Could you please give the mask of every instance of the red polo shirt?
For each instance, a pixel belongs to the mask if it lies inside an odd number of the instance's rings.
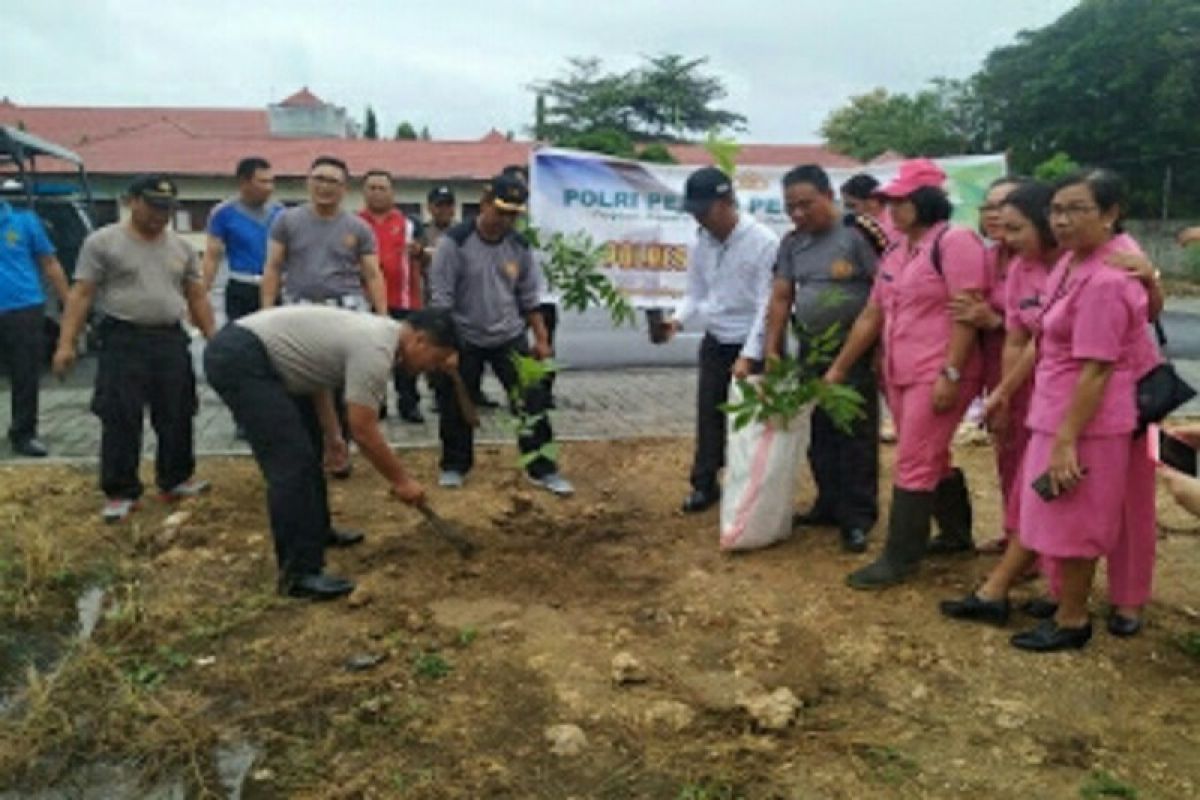
[[[422,305],[421,279],[418,271],[410,269],[407,247],[408,241],[408,219],[398,208],[394,208],[382,217],[376,217],[367,209],[360,210],[359,215],[371,228],[377,241],[379,262],[386,286],[388,308],[395,310],[418,310]]]

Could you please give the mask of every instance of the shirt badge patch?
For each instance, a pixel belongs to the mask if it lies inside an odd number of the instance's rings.
[[[853,276],[854,270],[853,265],[845,259],[839,258],[832,263],[830,267],[830,273],[833,278],[837,280],[846,280]]]
[[[20,233],[14,229],[10,229],[5,232],[5,240],[7,245],[14,247],[18,245],[21,240]]]
[[[510,280],[515,282],[519,274],[519,264],[515,261],[506,261],[503,265],[503,269],[505,274]]]
[[[354,233],[349,233],[344,236],[343,241],[344,246],[349,249],[354,249],[357,244],[357,237]]]

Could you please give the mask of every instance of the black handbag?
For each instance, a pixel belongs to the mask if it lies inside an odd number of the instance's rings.
[[[1139,379],[1136,388],[1136,404],[1138,412],[1138,431],[1144,431],[1148,425],[1159,422],[1197,395],[1196,390],[1180,377],[1173,364],[1168,361],[1164,361]],[[1154,324],[1160,346],[1165,348],[1167,341],[1164,329],[1157,319]]]

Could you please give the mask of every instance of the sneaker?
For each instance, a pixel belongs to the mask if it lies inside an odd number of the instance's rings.
[[[106,501],[102,511],[102,519],[107,524],[114,524],[125,520],[137,509],[138,505],[137,501],[130,499],[114,498]]]
[[[438,485],[443,488],[454,489],[461,488],[465,482],[465,475],[461,472],[454,470],[444,470],[440,473]]]
[[[539,477],[528,476],[529,480],[536,485],[545,489],[558,496],[571,496],[574,492],[574,486],[558,472],[552,472]]]
[[[160,499],[164,502],[175,502],[187,498],[196,497],[208,492],[211,488],[210,482],[196,478],[191,478],[168,490],[160,492]]]

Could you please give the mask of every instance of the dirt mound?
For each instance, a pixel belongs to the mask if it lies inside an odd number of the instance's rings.
[[[487,450],[461,492],[432,491],[432,505],[480,546],[464,560],[415,513],[389,500],[382,482],[365,467],[330,490],[337,523],[369,533],[363,546],[329,553],[329,570],[355,578],[360,587],[349,600],[320,606],[277,598],[261,481],[249,460],[207,460],[199,472],[215,483],[213,494],[176,509],[149,500],[126,527],[101,526],[92,473],[60,468],[5,470],[0,492],[0,562],[5,638],[3,673],[15,702],[0,718],[0,785],[43,786],[96,762],[129,764],[151,778],[165,775],[216,790],[213,748],[220,742],[250,742],[258,749],[245,797],[588,798],[1062,798],[1136,788],[1149,797],[1184,798],[1200,792],[1200,737],[1199,536],[1165,498],[1159,586],[1146,633],[1128,642],[1100,633],[1083,653],[1038,657],[1011,650],[1007,631],[948,623],[937,615],[936,601],[967,591],[993,562],[980,556],[931,563],[914,583],[879,595],[852,593],[841,580],[864,559],[843,554],[831,529],[804,530],[774,549],[735,557],[717,553],[715,512],[686,517],[675,510],[686,488],[689,443],[646,441],[566,446],[564,464],[581,491],[566,501],[531,488],[516,471],[510,449]],[[41,677],[27,677],[32,631],[61,630],[82,586],[106,586],[105,612],[91,641],[78,648],[49,679],[50,659],[37,650]],[[989,450],[967,447],[959,453],[972,482],[980,540],[996,533],[998,504]],[[434,475],[434,453],[408,454],[419,475]]]

